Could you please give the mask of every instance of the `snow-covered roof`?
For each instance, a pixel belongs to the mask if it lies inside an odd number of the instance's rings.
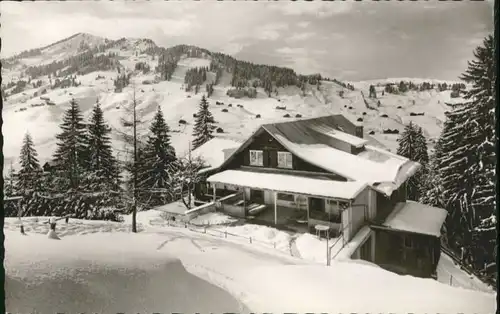
[[[441,228],[447,216],[447,212],[445,209],[434,207],[412,201],[408,201],[403,203],[398,203],[395,210],[389,215],[383,225],[390,228],[397,230],[412,232],[439,237],[441,233]]]
[[[275,191],[326,197],[342,199],[353,199],[365,188],[366,184],[362,182],[354,181],[345,182],[289,175],[283,174],[254,172],[239,170],[227,170],[208,177],[207,182],[219,183]]]
[[[191,153],[194,158],[198,157],[202,158],[208,167],[214,168],[218,167],[225,161],[226,157],[230,155],[228,151],[236,150],[242,143],[235,140],[225,138],[221,138],[215,137],[209,141],[192,151]]]
[[[284,137],[278,134],[274,134],[276,139],[298,157],[312,164],[355,181],[365,182],[367,184],[387,195],[391,195],[393,190],[397,189],[402,183],[418,169],[418,163],[412,162],[405,158],[389,153],[383,153],[384,159],[375,158],[376,155],[368,153],[377,151],[379,154],[384,150],[369,146],[366,153],[355,155],[336,149],[324,144],[318,144],[306,145],[293,143]],[[400,171],[405,164],[410,166],[404,174],[400,175]]]
[[[320,133],[338,140],[352,145],[358,148],[363,147],[368,141],[362,138],[337,130],[332,127],[329,127],[325,125],[316,125],[310,127],[311,129]]]
[[[325,170],[342,176],[351,181],[359,181],[388,196],[395,190],[419,169],[419,164],[401,156],[394,154],[370,144],[370,141],[336,130],[340,128],[351,133],[355,131],[355,125],[340,114],[316,118],[263,125],[233,152],[233,156],[249,145],[253,137],[261,132],[267,132],[294,155],[309,163]],[[326,141],[318,136],[318,132],[323,133],[328,131],[336,136],[357,145],[363,144],[364,150],[356,155],[333,147]]]

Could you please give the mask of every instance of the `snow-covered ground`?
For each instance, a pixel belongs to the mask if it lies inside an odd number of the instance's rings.
[[[492,293],[495,291],[492,288],[481,281],[476,277],[474,275],[470,275],[459,267],[448,255],[442,252],[440,258],[437,270],[438,281],[444,284],[450,285],[454,287],[460,287],[477,291],[480,291]]]
[[[137,234],[130,233],[129,217],[122,223],[70,220],[69,224],[59,223],[57,229],[62,240],[47,239],[48,226],[43,223],[47,218],[23,218],[28,235],[22,236],[16,228],[17,219],[7,218],[5,232],[7,309],[12,312],[24,312],[31,307],[43,312],[47,309],[67,312],[80,310],[101,312],[120,311],[160,311],[167,308],[177,311],[254,311],[281,312],[285,311],[362,312],[400,312],[493,313],[495,306],[495,295],[452,287],[432,280],[395,275],[367,262],[349,261],[334,262],[328,267],[316,262],[291,256],[285,247],[274,248],[234,236],[224,238],[176,227],[155,227],[150,222],[160,218],[161,211],[139,212],[138,220],[145,231]],[[231,232],[261,240],[265,238],[284,244],[286,236],[273,228],[253,226],[235,226]],[[203,282],[193,278],[192,274],[208,282]]]

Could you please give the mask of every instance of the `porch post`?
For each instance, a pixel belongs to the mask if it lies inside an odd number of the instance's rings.
[[[305,197],[306,205],[307,215],[308,227],[309,225],[310,214],[309,207],[309,199],[306,195]]]
[[[213,202],[217,201],[216,200],[216,185],[217,184],[213,183]]]
[[[277,219],[277,193],[278,192],[274,191],[274,215],[275,225],[277,225],[278,224]]]
[[[246,218],[247,213],[246,206],[246,190],[243,186],[242,190],[243,196],[243,203],[244,215]]]

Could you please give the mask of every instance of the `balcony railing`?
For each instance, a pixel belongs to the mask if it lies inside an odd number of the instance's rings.
[[[324,211],[312,210],[310,210],[309,214],[309,218],[311,219],[323,221],[333,223],[341,223],[342,219],[341,220],[341,215],[340,213],[336,214],[329,213]]]

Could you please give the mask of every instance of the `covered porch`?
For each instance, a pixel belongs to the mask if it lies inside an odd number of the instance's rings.
[[[359,192],[363,189],[364,185],[358,182],[345,182],[283,174],[256,172],[244,170],[228,170],[208,177],[207,181],[213,191],[214,199],[219,210],[231,215],[247,219],[256,223],[272,225],[300,232],[312,231],[316,225],[325,225],[330,227],[331,236],[336,236],[343,228],[343,223],[342,213],[349,208],[352,201]],[[221,189],[232,190],[234,195],[230,198],[224,197],[218,197],[216,192]]]

